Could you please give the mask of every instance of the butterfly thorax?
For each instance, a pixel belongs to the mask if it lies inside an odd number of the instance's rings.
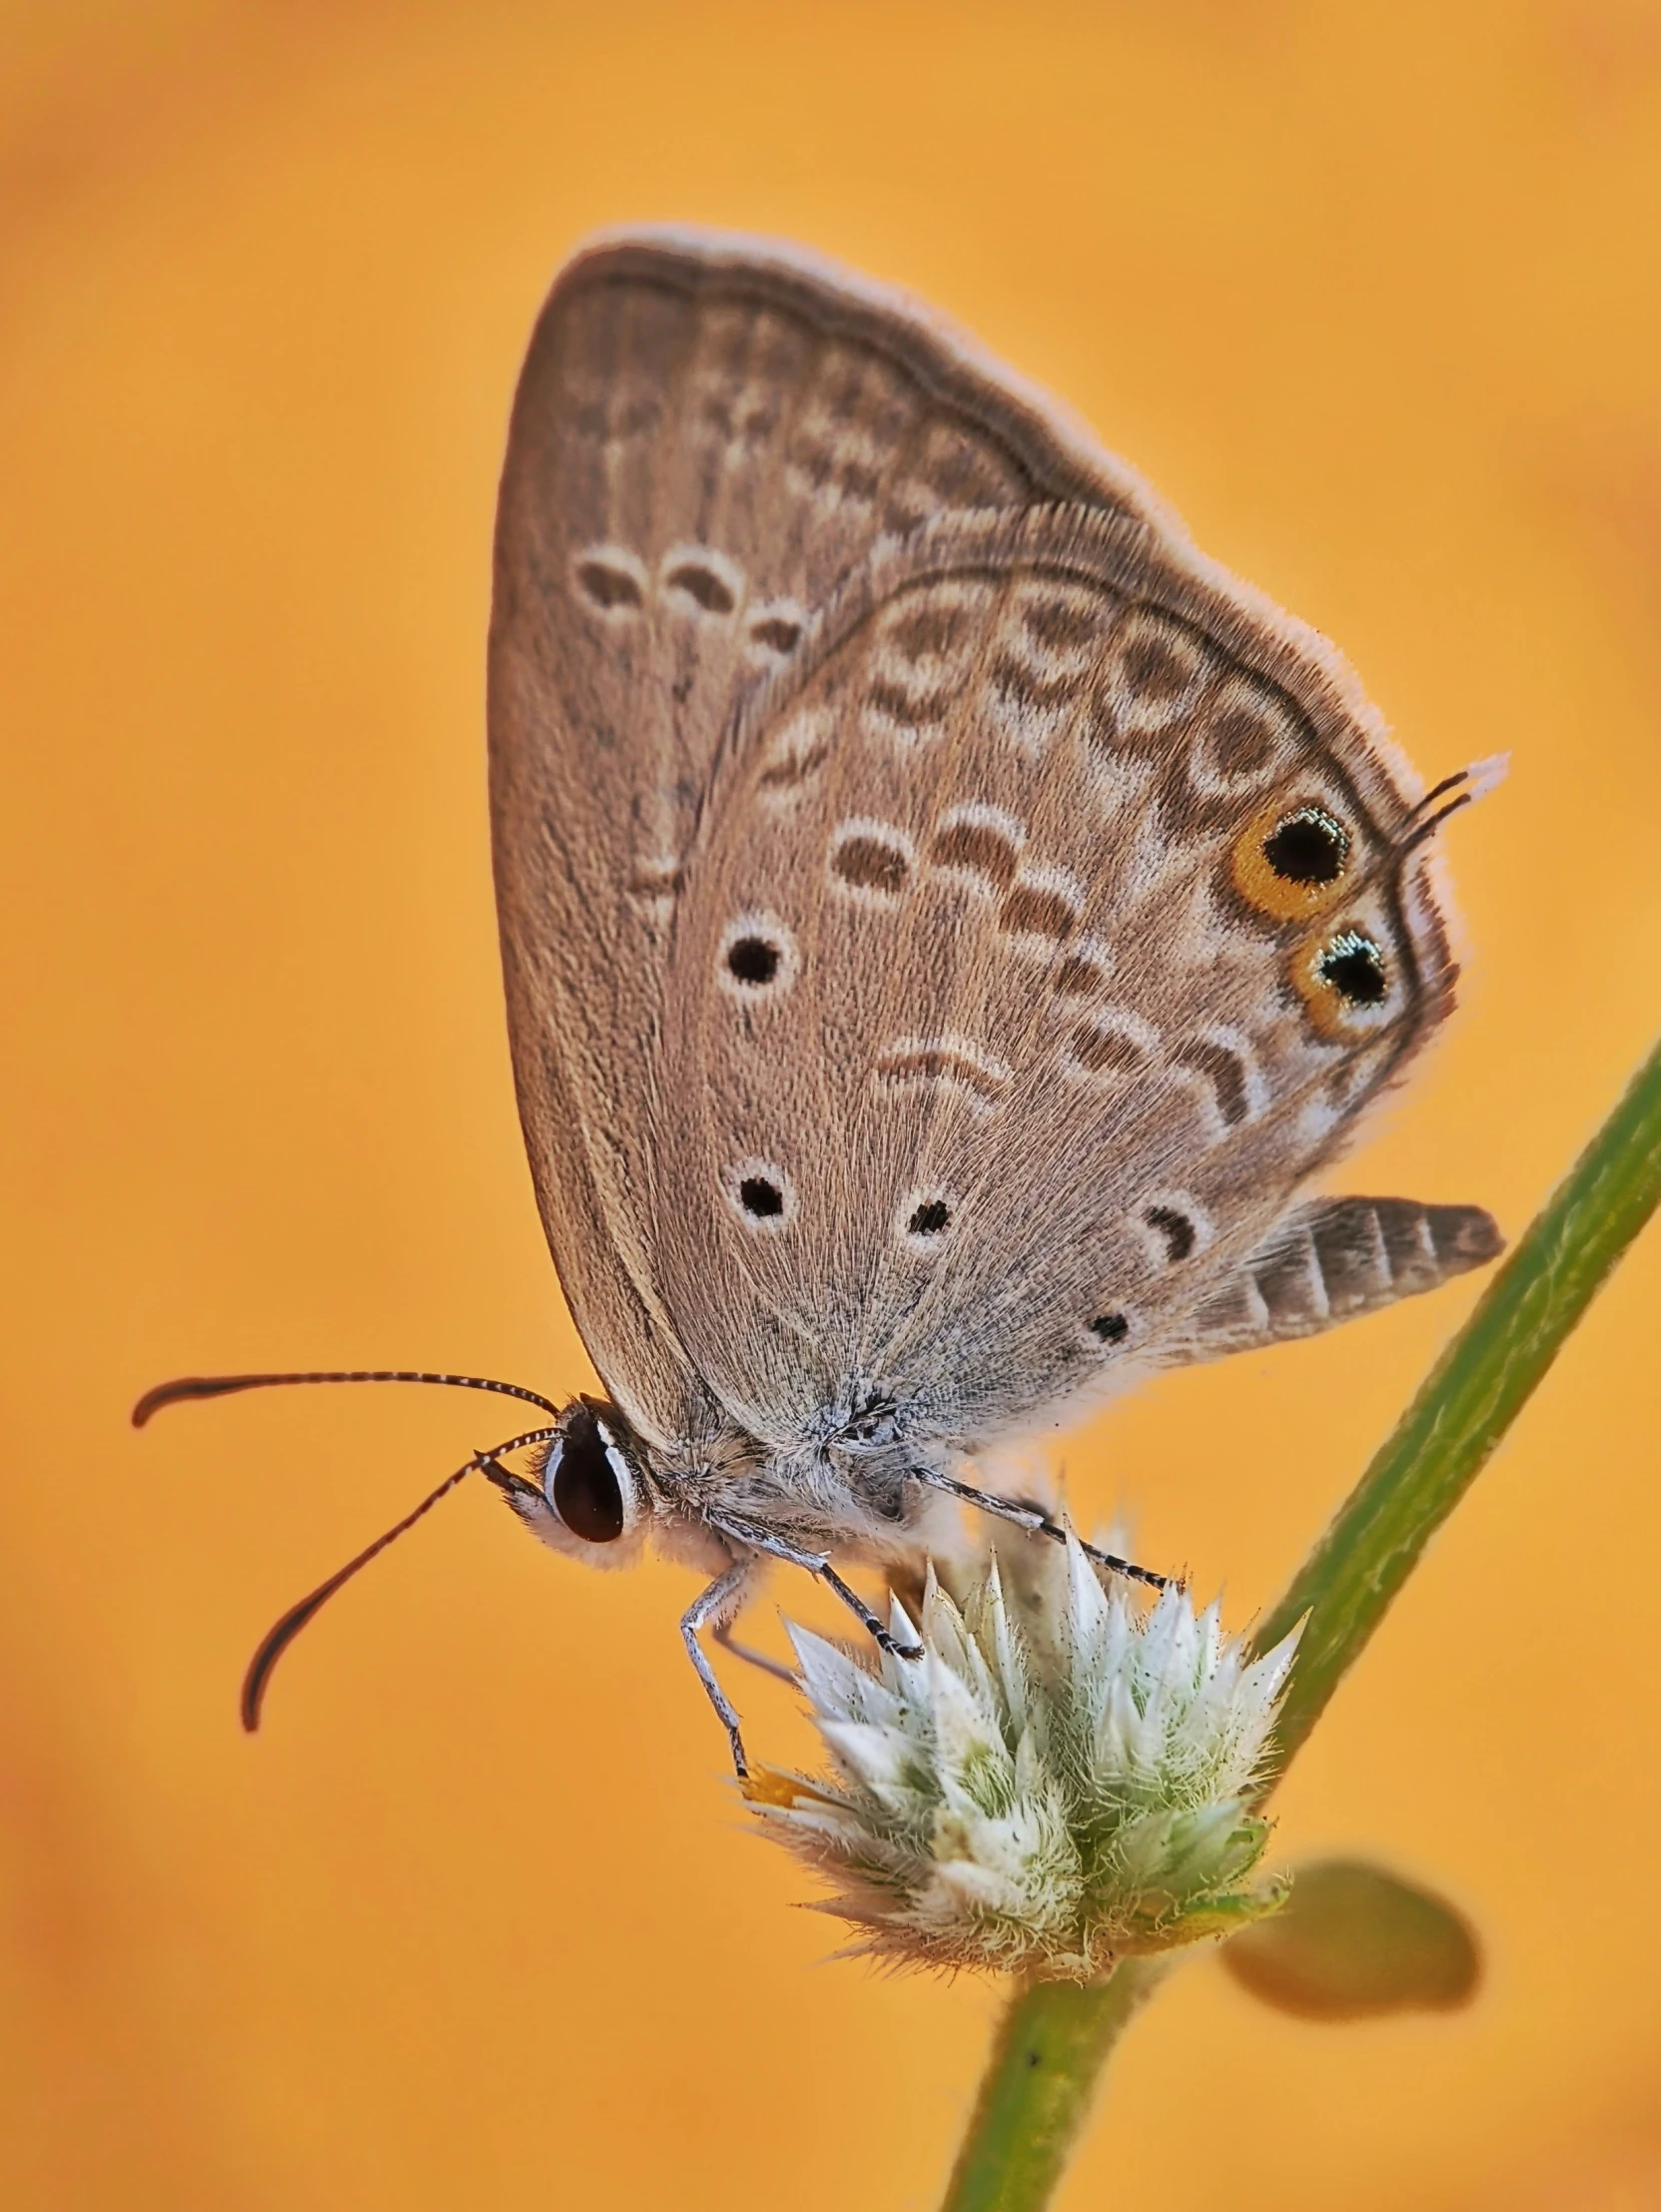
[[[768,1550],[777,1547],[809,1553],[879,1557],[915,1548],[920,1526],[935,1501],[913,1473],[913,1461],[899,1436],[889,1434],[869,1442],[813,1442],[785,1451],[773,1450],[735,1428],[694,1447],[644,1452],[645,1468],[663,1524],[693,1522],[730,1544]]]

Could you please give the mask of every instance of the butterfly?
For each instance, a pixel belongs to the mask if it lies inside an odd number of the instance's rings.
[[[1436,1285],[1500,1249],[1480,1207],[1307,1192],[1451,1010],[1455,970],[1433,872],[1433,832],[1490,780],[1484,765],[1422,791],[1332,647],[1202,555],[1157,496],[1068,415],[918,304],[792,248],[700,230],[605,236],[565,265],[537,324],[512,410],[496,527],[487,696],[493,853],[514,1080],[536,1197],[563,1289],[606,1394],[563,1406],[512,1384],[433,1374],[188,1377],[153,1390],[135,1411],[280,1380],[422,1380],[500,1391],[547,1417],[469,1463],[274,1628],[243,1686],[250,1728],[278,1654],[335,1589],[469,1473],[482,1472],[554,1550],[604,1566],[635,1559],[649,1537],[709,1578],[680,1627],[743,1776],[740,1723],[707,1657],[773,1560],[826,1582],[884,1647],[908,1657],[837,1567],[915,1561],[956,1501],[1060,1539],[1046,1506],[990,1493],[971,1478],[990,1445],[1070,1421],[1151,1371],[1302,1335]],[[1153,1571],[1098,1552],[1107,1568],[1159,1584]]]

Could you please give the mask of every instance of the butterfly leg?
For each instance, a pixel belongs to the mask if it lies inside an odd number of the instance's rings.
[[[701,1630],[712,1622],[726,1621],[738,1605],[753,1570],[751,1562],[742,1559],[709,1584],[682,1616],[681,1631],[686,1651],[710,1701],[727,1734],[737,1776],[741,1781],[747,1778],[749,1771],[741,1737],[739,1718],[722,1689],[698,1638]]]
[[[726,1652],[766,1674],[795,1688],[798,1678],[790,1668],[747,1645],[737,1641],[733,1635],[731,1620],[720,1620],[711,1631],[713,1639]]]
[[[903,1644],[896,1639],[859,1595],[825,1563],[816,1570],[818,1576],[858,1618],[884,1653],[910,1661],[920,1660],[924,1655],[923,1646]]]
[[[915,1480],[1017,1525],[1031,1533],[1042,1534],[1056,1542],[1065,1542],[1069,1532],[1036,1505],[986,1492],[931,1468],[912,1466],[908,1471]],[[1157,1573],[1079,1540],[1081,1549],[1088,1558],[1112,1572],[1162,1591],[1176,1579]]]
[[[798,1548],[764,1530],[723,1517],[710,1516],[716,1527],[726,1536],[799,1567],[825,1583],[857,1617],[883,1652],[903,1659],[916,1660],[924,1657],[921,1645],[905,1645],[896,1640],[874,1612],[832,1568],[826,1555]]]

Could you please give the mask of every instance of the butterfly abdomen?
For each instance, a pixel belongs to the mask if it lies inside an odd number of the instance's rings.
[[[1430,1289],[1497,1256],[1504,1242],[1490,1214],[1476,1206],[1429,1204],[1402,1198],[1347,1197],[1317,1200],[1298,1207],[1195,1319],[1196,1349],[1200,1355],[1315,1333],[1340,1321]]]

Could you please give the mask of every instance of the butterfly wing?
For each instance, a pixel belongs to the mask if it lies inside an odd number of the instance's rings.
[[[538,323],[514,405],[500,495],[489,663],[489,720],[494,861],[516,1089],[539,1205],[573,1313],[599,1370],[640,1433],[659,1442],[696,1434],[713,1415],[685,1325],[690,1283],[663,1294],[661,1154],[702,1086],[695,1063],[662,1061],[665,965],[722,735],[745,691],[801,658],[838,583],[884,545],[946,510],[1013,509],[1063,497],[1138,516],[1156,508],[1136,479],[919,307],[785,249],[693,233],[618,237],[580,254],[561,275]]]
[[[1194,1356],[1196,1323],[1450,1006],[1453,974],[1404,775],[1388,762],[1375,721],[1327,650],[1213,570],[1154,519],[1073,506],[947,519],[865,564],[800,659],[747,705],[717,763],[671,927],[659,1079],[677,1106],[664,1125],[649,1199],[659,1292],[686,1353],[736,1421],[783,1452],[891,1417],[910,1444],[971,1445],[1146,1362]]]

